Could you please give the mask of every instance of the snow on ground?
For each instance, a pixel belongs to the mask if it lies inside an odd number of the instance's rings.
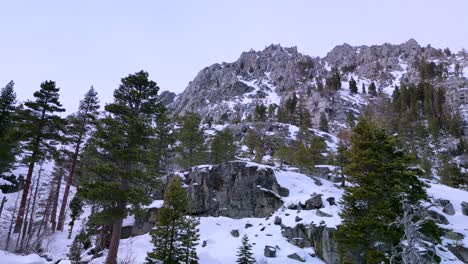
[[[25,256],[21,256],[17,255],[1,250],[0,251],[0,263],[11,264],[44,264],[49,263],[44,259],[35,254],[33,254]]]
[[[307,263],[325,263],[318,258],[309,256],[314,252],[314,248],[306,248],[302,249],[289,243],[281,234],[281,227],[273,224],[276,216],[282,217],[284,225],[292,227],[299,223],[320,223],[333,228],[342,221],[338,216],[339,206],[330,206],[325,199],[334,196],[337,202],[341,197],[343,190],[336,187],[333,183],[323,180],[321,186],[315,184],[314,180],[306,175],[294,172],[275,170],[277,180],[280,185],[289,189],[291,194],[287,197],[283,197],[284,205],[269,218],[252,218],[234,219],[226,217],[200,217],[200,243],[197,248],[200,264],[222,264],[235,263],[237,250],[240,245],[243,235],[247,235],[252,245],[252,251],[257,261],[264,258],[264,249],[266,245],[274,247],[278,246],[276,258],[267,258],[269,264],[283,264],[296,262],[286,256],[295,253],[303,257]],[[133,259],[135,263],[143,263],[147,252],[153,250],[149,233],[144,235],[121,240],[119,251],[119,259]],[[317,217],[316,210],[304,211],[291,210],[286,207],[293,203],[305,202],[315,193],[322,194],[325,208],[320,209],[334,217]],[[101,264],[105,257],[92,260],[91,264]],[[236,238],[231,235],[231,230],[238,230],[240,235]],[[250,162],[247,166],[270,167],[268,166]],[[296,215],[304,219],[295,223]],[[162,201],[156,201],[155,205],[160,206]],[[253,226],[246,229],[246,224],[250,224]],[[206,240],[206,247],[201,246]]]

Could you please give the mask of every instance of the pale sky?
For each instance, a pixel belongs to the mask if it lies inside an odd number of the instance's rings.
[[[75,1],[51,0],[9,1],[0,2],[0,88],[11,80],[15,80],[17,93],[21,101],[30,98],[44,80],[55,80],[61,89],[61,100],[69,113],[75,111],[79,101],[89,86],[93,85],[99,93],[102,102],[109,102],[122,77],[142,69],[148,71],[151,79],[157,82],[162,89],[180,93],[202,68],[217,62],[233,62],[243,52],[251,49],[260,50],[273,43],[285,46],[297,46],[300,52],[313,56],[323,56],[336,45],[346,43],[353,45],[392,43],[400,43],[414,37],[421,45],[430,45],[442,48],[449,47],[453,52],[468,47],[468,0],[402,0],[380,1],[372,0],[312,1],[247,0],[225,1],[217,0],[157,1],[83,0]]]

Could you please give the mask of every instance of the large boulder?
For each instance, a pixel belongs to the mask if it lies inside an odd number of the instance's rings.
[[[265,246],[264,251],[264,256],[268,258],[272,258],[276,257],[276,248],[271,246],[267,246],[269,245]]]
[[[468,263],[468,248],[459,245],[457,246],[450,246],[449,248],[452,253],[458,258],[465,263]]]
[[[287,256],[287,257],[298,261],[301,262],[305,262],[305,259],[302,257],[297,253],[294,253]]]
[[[323,207],[322,195],[320,194],[316,194],[312,196],[312,197],[305,201],[304,209],[306,210],[319,209]]]
[[[234,218],[255,217],[267,217],[283,205],[280,195],[288,193],[277,183],[274,171],[270,168],[243,162],[229,162],[220,165],[195,167],[182,172],[185,176],[185,182],[188,187],[187,191],[191,205],[191,212],[198,215],[225,216]]]
[[[429,210],[429,215],[430,219],[434,220],[437,223],[445,225],[449,224],[449,222],[445,216],[435,211]]]
[[[157,216],[159,208],[155,207],[143,209],[143,211],[135,216],[135,221],[131,225],[123,226],[121,236],[122,240],[123,239],[133,236],[137,236],[142,235],[151,231],[155,224],[157,220]]]
[[[442,199],[438,199],[437,202],[442,208],[443,212],[449,215],[454,215],[455,213],[454,207],[453,207],[452,203],[448,200]]]
[[[462,202],[461,205],[462,213],[463,215],[467,215],[468,217],[468,202]]]

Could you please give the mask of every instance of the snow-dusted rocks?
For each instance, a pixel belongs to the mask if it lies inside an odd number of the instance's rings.
[[[183,172],[187,186],[187,190],[191,203],[191,209],[192,213],[200,215],[225,216],[234,218],[253,217],[267,217],[276,210],[283,204],[280,194],[285,193],[276,180],[273,169],[259,165],[251,164],[243,162],[229,162],[224,164],[212,166],[203,166],[195,167]]]

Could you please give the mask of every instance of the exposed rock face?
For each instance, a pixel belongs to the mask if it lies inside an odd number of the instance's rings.
[[[248,115],[253,113],[257,103],[268,105],[283,105],[294,93],[304,100],[304,105],[311,115],[312,126],[318,127],[320,113],[325,112],[330,120],[343,124],[348,112],[359,113],[364,105],[373,101],[366,96],[361,100],[351,99],[341,93],[329,91],[324,92],[318,91],[319,81],[325,84],[325,79],[331,76],[333,67],[339,69],[342,83],[348,82],[352,74],[358,83],[361,90],[361,81],[369,84],[371,80],[376,83],[378,89],[391,89],[402,82],[420,82],[419,63],[422,57],[428,62],[435,61],[439,64],[449,65],[460,64],[462,69],[468,66],[465,55],[447,55],[442,50],[431,47],[421,47],[413,38],[399,45],[389,44],[353,47],[347,44],[336,46],[324,58],[312,57],[299,53],[295,47],[288,48],[273,44],[260,51],[243,52],[237,61],[230,63],[217,63],[203,69],[176,99],[168,107],[176,115],[183,115],[188,112],[198,112],[204,120],[223,121],[245,120]],[[433,80],[451,91],[468,87],[468,82],[462,74],[447,73],[442,80]],[[449,98],[459,98],[458,93],[451,92]]]
[[[465,263],[468,263],[468,248],[462,247],[464,246],[452,246],[448,248],[450,249],[450,250],[454,255]]]
[[[336,243],[333,240],[333,233],[335,229],[330,228],[322,226],[298,224],[293,228],[283,226],[282,235],[292,244],[302,248],[305,247],[314,247],[318,256],[319,256],[328,264],[338,264],[340,259],[339,256]]]
[[[265,246],[264,251],[264,256],[268,258],[272,258],[276,257],[276,248],[271,246],[267,246],[269,245]]]
[[[200,167],[195,167],[183,172],[186,178],[185,182],[188,186],[187,191],[191,204],[191,213],[200,215],[225,216],[234,218],[253,217],[264,217],[268,216],[283,204],[279,194],[284,193],[276,180],[273,169],[266,167],[260,167],[242,162],[229,162],[221,165]]]
[[[151,231],[151,230],[154,226],[157,220],[157,216],[159,208],[147,208],[149,209],[145,209],[143,214],[139,214],[138,216],[135,216],[135,222],[130,226],[125,226],[122,228],[122,232],[121,237],[123,239],[133,236],[137,236],[142,235]]]

